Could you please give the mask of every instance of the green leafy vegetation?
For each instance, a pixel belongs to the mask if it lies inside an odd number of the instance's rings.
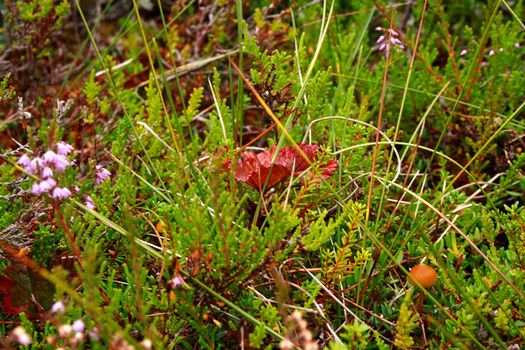
[[[0,3],[3,27],[0,42],[0,244],[0,348],[11,349],[321,349],[518,349],[525,344],[525,209],[524,30],[522,1],[457,2],[301,1],[34,1]],[[437,271],[438,281],[425,288],[407,280],[411,267],[423,262]]]

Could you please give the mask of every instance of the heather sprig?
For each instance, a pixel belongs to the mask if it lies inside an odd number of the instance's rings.
[[[376,27],[375,30],[382,32],[382,35],[378,38],[376,42],[378,51],[384,51],[387,58],[389,57],[391,49],[394,48],[404,49],[405,47],[399,38],[399,34],[395,30],[391,28],[387,29],[382,27]]]
[[[34,195],[40,195],[47,192],[53,199],[63,200],[71,195],[71,191],[66,187],[62,187],[58,186],[57,182],[53,177],[55,173],[62,173],[72,164],[66,155],[73,151],[73,147],[65,142],[60,142],[57,146],[57,152],[50,150],[46,151],[41,157],[37,156],[32,159],[25,153],[20,156],[17,162],[17,164],[23,167],[26,172],[39,178],[33,185],[30,192]]]
[[[0,199],[0,348],[143,349],[215,348],[352,349],[429,348],[517,349],[524,338],[525,243],[523,202],[525,158],[523,111],[523,24],[517,15],[524,10],[522,2],[416,2],[396,3],[365,1],[349,4],[340,0],[269,6],[262,1],[187,2],[186,6],[158,6],[152,1],[131,1],[131,8],[107,2],[97,12],[74,0],[76,16],[65,17],[66,0],[9,2],[3,10],[9,40],[0,40],[0,59],[12,74],[0,84]],[[422,289],[411,284],[410,274],[423,265],[432,266],[434,279]],[[81,20],[85,28],[69,35]]]

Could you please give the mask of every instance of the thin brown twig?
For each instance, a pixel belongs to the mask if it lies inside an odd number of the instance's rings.
[[[60,225],[61,225],[69,241],[70,241],[71,247],[81,267],[81,265],[82,259],[80,250],[76,244],[75,239],[68,226],[66,223],[64,218],[61,212],[60,207],[56,201],[53,202],[53,207],[58,217]]]

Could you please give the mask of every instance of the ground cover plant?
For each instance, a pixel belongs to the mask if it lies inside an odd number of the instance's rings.
[[[525,347],[525,228],[524,9],[522,1],[275,1],[206,0],[202,1],[8,0],[1,4],[0,167],[0,348],[5,349],[447,349],[519,349]]]

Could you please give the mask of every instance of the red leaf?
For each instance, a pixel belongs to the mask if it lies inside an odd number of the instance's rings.
[[[0,306],[3,313],[16,315],[22,312],[26,312],[31,305],[30,299],[30,295],[26,291],[19,287],[15,281],[11,278],[5,275],[0,275],[0,295],[2,295],[2,302]]]
[[[284,147],[279,154],[277,161],[282,162],[291,173],[293,169],[294,176],[298,175],[305,170],[308,169],[312,162],[318,158],[319,145],[299,144],[299,146],[303,152],[308,158],[310,161],[309,163],[300,152],[294,147]]]
[[[286,167],[276,162],[272,167],[271,161],[275,149],[273,146],[271,149],[257,154],[249,151],[242,154],[238,162],[234,175],[235,179],[239,181],[244,182],[256,189],[260,190],[264,187],[268,189],[284,179],[288,174]]]
[[[265,151],[256,154],[250,151],[243,153],[238,161],[234,176],[236,180],[247,184],[260,191],[266,191],[291,176],[297,176],[301,173],[309,168],[311,164],[318,158],[319,145],[299,144],[300,148],[309,161],[294,147],[285,147],[280,150],[273,164],[272,161],[277,146],[275,145]],[[321,169],[325,169],[322,174],[322,178],[329,178],[337,167],[337,161],[332,160],[325,165],[321,166]]]
[[[319,168],[323,170],[322,174],[321,174],[324,179],[329,179],[337,169],[338,165],[338,164],[337,160],[333,159],[329,160],[330,161]]]
[[[53,300],[55,289],[52,283],[46,280],[36,272],[29,269],[24,265],[13,261],[10,265],[5,268],[0,276],[0,310],[5,314],[19,315],[22,311],[27,315],[29,319],[44,319],[46,315],[42,312],[49,309]]]

